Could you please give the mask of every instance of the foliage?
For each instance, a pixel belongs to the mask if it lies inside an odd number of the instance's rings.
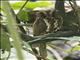
[[[33,9],[37,7],[47,7],[53,4],[51,2],[47,2],[43,1],[41,2],[28,2],[24,8],[27,9],[25,8],[29,9]],[[21,2],[17,2],[12,4],[11,5],[14,10],[20,9],[21,5],[25,3],[25,1]]]
[[[32,12],[33,9],[37,7],[47,7],[52,6],[52,3],[50,2],[44,2],[46,1],[38,2],[29,2],[31,1],[27,2],[27,3],[22,11],[20,11],[17,15],[20,20],[26,22],[24,21],[28,21],[30,17],[28,16],[28,12]],[[11,6],[14,10],[18,10],[21,9],[19,8],[23,6],[22,5],[26,2],[24,1],[22,2],[20,2],[12,3]],[[32,11],[29,11],[30,10]]]
[[[52,47],[50,46],[51,44],[50,42],[50,45],[48,45],[48,43],[46,42],[59,41],[57,40],[65,41],[65,43],[66,44],[67,44],[66,42],[68,41],[74,41],[75,39],[72,37],[76,36],[76,39],[78,41],[80,41],[80,33],[79,25],[77,26],[77,30],[75,30],[75,32],[73,27],[72,30],[66,30],[66,31],[64,30],[58,31],[54,33],[54,32],[39,36],[35,36],[35,37],[30,36],[25,33],[22,32],[24,31],[20,30],[24,28],[23,27],[22,25],[19,25],[21,21],[21,20],[25,20],[25,22],[28,18],[28,16],[27,11],[25,11],[27,9],[33,9],[37,7],[38,5],[38,7],[42,7],[47,6],[45,7],[52,5],[51,3],[45,2],[28,2],[25,7],[25,10],[23,9],[23,8],[19,11],[18,15],[14,13],[14,11],[12,10],[19,9],[20,9],[22,3],[24,4],[24,2],[19,2],[10,5],[8,2],[2,2],[2,7],[0,8],[2,8],[4,13],[6,17],[7,23],[6,21],[7,25],[6,26],[9,32],[6,32],[6,31],[1,28],[1,40],[0,38],[1,42],[0,40],[1,45],[0,49],[1,49],[5,50],[10,51],[11,47],[11,43],[10,45],[11,41],[10,43],[9,38],[12,38],[13,40],[13,47],[16,49],[18,58],[20,60],[24,60],[22,53],[22,48],[26,51],[32,54],[38,58],[46,60],[48,59],[52,60],[56,58],[55,57],[57,58],[55,59],[59,59],[57,57],[54,52],[53,54],[49,53],[49,56],[45,59],[40,56],[40,55],[34,53],[37,52],[40,54],[40,53],[39,51],[35,49],[34,45],[36,45],[38,48],[40,43],[44,43],[45,42],[47,46],[48,47],[51,47],[54,51],[55,48],[56,52],[58,50],[63,50],[61,51],[65,52],[63,49],[58,47],[53,44]],[[67,26],[67,28],[70,23],[68,22],[74,23],[73,20],[74,19],[75,21],[75,19],[71,17],[74,17],[72,14],[71,12],[71,15],[64,12],[63,12],[64,10],[64,2],[62,2],[59,4],[63,3],[61,6],[61,9],[59,5],[58,7],[59,3],[59,1],[56,5],[57,6],[56,9],[60,11],[56,12],[61,17],[63,18],[63,23],[64,23],[63,25],[65,25],[65,24],[66,23],[66,26]],[[71,52],[71,50],[75,51],[80,50],[80,46],[79,45],[75,47],[70,49],[69,50],[67,53]],[[76,15],[75,11],[72,11],[74,12],[76,16],[75,17],[76,17],[76,21],[79,22],[79,23],[76,24],[79,24],[80,23],[79,21],[80,20],[79,15],[79,9]],[[70,21],[67,22],[67,24],[66,21],[69,19]],[[14,9],[11,9],[11,5],[12,7]],[[72,28],[74,25],[71,25]],[[50,50],[47,48],[46,50]],[[22,47],[24,46],[27,48]],[[1,24],[3,23],[1,22],[0,22]],[[77,37],[78,37],[79,37],[78,40]],[[5,5],[6,3],[6,7]],[[62,27],[63,28],[65,26]],[[8,35],[6,34],[8,33]],[[49,52],[51,51],[47,51]],[[54,55],[55,55],[55,56],[52,56]],[[26,28],[26,25],[25,26]],[[25,29],[24,30],[25,32]]]
[[[10,47],[11,49],[10,44],[9,37],[6,33],[6,32],[1,29],[1,40],[0,38],[1,42],[0,40],[1,45],[0,48],[7,51],[10,51]],[[5,38],[4,39],[4,37],[5,37]]]
[[[24,22],[28,21],[29,19],[29,17],[27,11],[23,10],[21,11],[20,11],[17,15],[20,20]]]
[[[18,58],[20,60],[24,60],[23,57],[22,52],[21,48],[22,50],[21,43],[19,40],[21,40],[17,31],[17,26],[15,26],[16,24],[15,20],[15,16],[14,15],[13,16],[14,12],[12,12],[11,8],[8,2],[7,1],[5,2],[2,1],[2,6],[1,7],[3,8],[5,15],[7,19],[6,18],[7,22],[7,26],[12,39],[14,40],[13,44],[16,49]],[[6,7],[5,5],[6,3]],[[7,10],[6,8],[7,6]],[[11,13],[8,13],[9,12]],[[9,43],[9,42],[8,41],[8,43]]]

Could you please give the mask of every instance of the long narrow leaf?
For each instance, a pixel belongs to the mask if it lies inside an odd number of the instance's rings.
[[[2,1],[2,7],[4,11],[5,15],[7,18],[7,22],[8,22],[7,26],[12,38],[14,41],[14,47],[15,47],[17,52],[18,60],[24,60],[22,53],[22,49],[20,40],[21,40],[18,33],[16,23],[16,17],[13,15],[14,11],[13,13],[10,5],[8,2],[9,1]]]

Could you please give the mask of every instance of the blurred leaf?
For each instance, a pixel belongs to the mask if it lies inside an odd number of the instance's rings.
[[[34,55],[33,51],[32,51],[31,47],[28,43],[23,41],[23,45],[24,45],[23,49],[28,52]]]
[[[6,32],[1,29],[1,39],[0,44],[1,42],[1,47],[0,48],[4,50],[10,51],[11,46],[10,45],[9,37],[6,33]]]
[[[71,50],[74,51],[80,51],[80,46],[76,46]]]
[[[34,2],[38,0],[29,0]]]
[[[72,41],[77,40],[72,37],[40,37],[42,38],[38,38],[33,40],[27,41],[28,43],[32,44],[36,43],[35,44],[37,43],[46,42],[56,41],[58,40],[65,41]],[[76,41],[80,41],[80,39],[76,38],[79,40]]]
[[[3,2],[2,0],[2,6],[4,10],[5,15],[7,19],[6,18],[7,22],[7,27],[11,37],[13,40],[13,45],[16,50],[16,53],[18,60],[24,60],[23,56],[22,51],[21,39],[19,34],[17,30],[19,29],[17,29],[18,27],[16,22],[17,20],[16,21],[16,16],[8,1]]]
[[[25,7],[25,8],[32,9],[36,8],[37,7],[47,7],[53,4],[51,2],[47,2],[43,1],[44,2],[28,2]],[[11,4],[12,8],[16,10],[19,9],[21,8],[19,7],[23,6],[21,5],[25,3],[25,1],[21,2],[18,2]]]
[[[54,56],[53,57],[53,53],[50,51],[48,51],[48,60],[56,60]]]
[[[26,42],[23,41],[23,43],[26,48],[31,50],[31,49],[30,45]]]
[[[0,58],[0,60],[5,60],[5,58]]]
[[[24,21],[24,22],[28,20],[28,15],[27,11],[23,10],[21,11],[17,14],[17,16],[20,20]]]

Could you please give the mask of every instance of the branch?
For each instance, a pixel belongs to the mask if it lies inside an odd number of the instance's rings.
[[[26,0],[26,1],[20,9],[18,13],[21,11],[22,11],[22,10],[28,2],[30,0]]]
[[[22,10],[28,2],[30,0],[26,0],[26,1],[20,9],[18,13],[21,11],[22,11]],[[26,32],[22,26],[19,26],[20,30],[25,34],[26,34]],[[18,18],[16,14],[15,17],[16,15],[16,20],[18,24],[20,24],[20,20]]]

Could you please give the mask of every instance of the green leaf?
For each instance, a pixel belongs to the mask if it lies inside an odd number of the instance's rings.
[[[0,58],[0,60],[5,60],[5,58]]]
[[[2,0],[2,6],[4,10],[5,15],[7,19],[6,18],[7,22],[7,27],[11,37],[13,40],[13,45],[16,50],[17,55],[16,53],[18,60],[24,60],[22,53],[22,48],[20,40],[21,42],[21,40],[19,36],[19,34],[17,30],[19,30],[17,28],[19,27],[15,25],[17,25],[16,20],[16,16],[8,1],[3,2]]]
[[[44,2],[28,2],[25,7],[25,8],[32,9],[33,9],[37,7],[47,7],[53,5],[51,2],[47,2],[43,1]],[[20,7],[25,3],[25,2],[26,1],[22,2],[18,2],[11,4],[12,8],[16,10],[21,8]]]
[[[80,51],[80,46],[75,46],[72,51]]]
[[[28,15],[27,11],[23,10],[21,11],[17,14],[17,16],[20,20],[24,21],[24,22],[28,20]]]
[[[1,42],[0,40],[1,45],[0,48],[7,51],[10,51],[10,47],[11,49],[10,44],[9,37],[6,33],[6,32],[1,29],[1,40],[0,38]]]

